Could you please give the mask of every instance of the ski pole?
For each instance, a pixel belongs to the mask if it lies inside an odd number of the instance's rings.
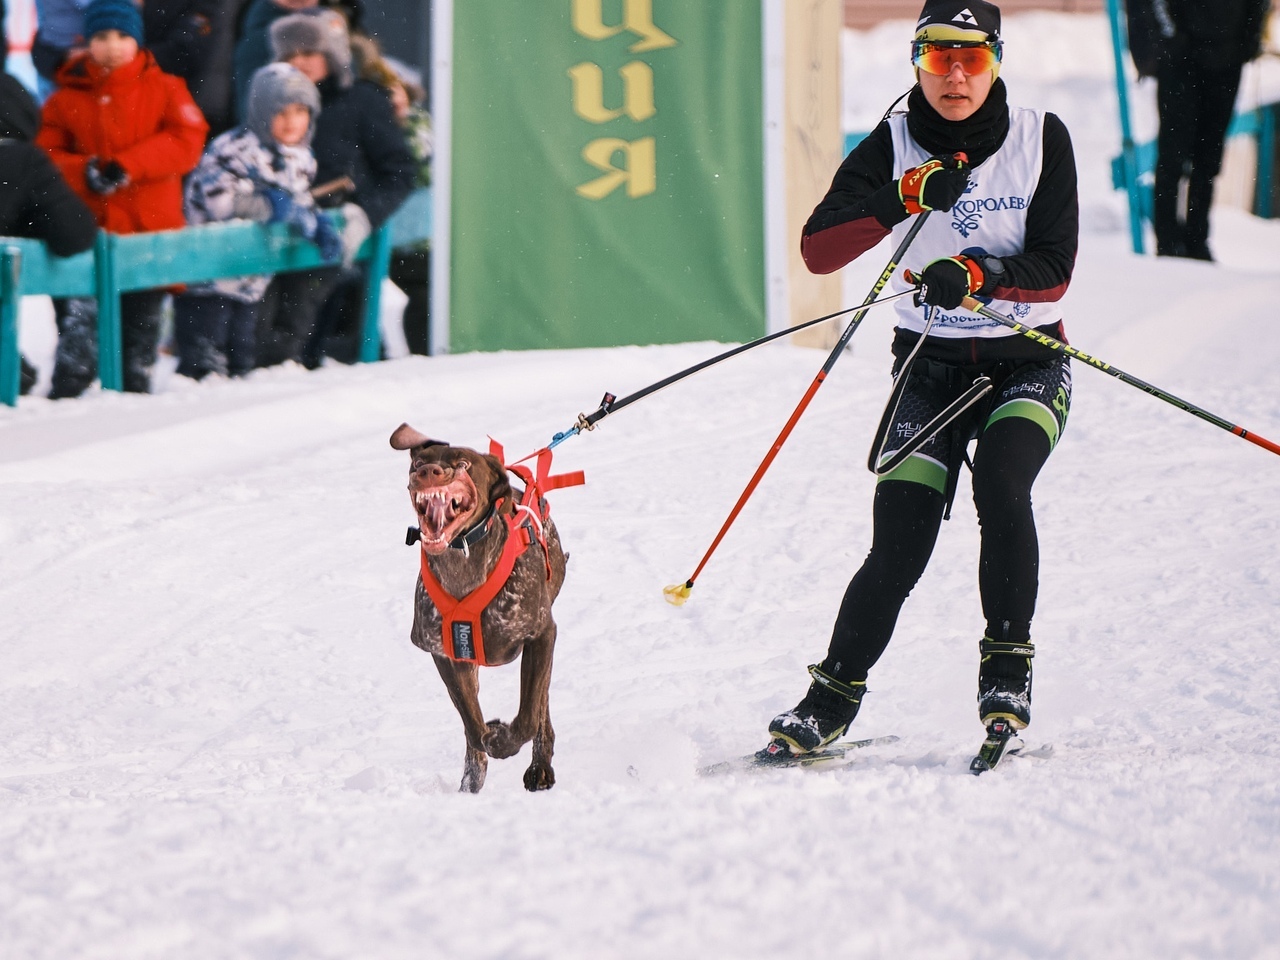
[[[591,430],[607,416],[662,389],[729,358],[782,337],[857,310],[863,310],[895,301],[905,296],[915,294],[914,289],[902,292],[834,312],[761,337],[748,343],[740,345],[669,376],[637,391],[619,400],[612,393],[606,393],[599,407],[590,415],[580,414],[575,425],[568,430],[555,434],[548,447],[553,447],[579,432]]]
[[[853,316],[823,365],[752,477],[695,570],[686,582],[665,587],[663,593],[668,602],[680,607],[687,600],[696,580],[773,461],[801,416],[837,361],[871,306],[890,279],[910,245],[925,223],[931,211],[926,210],[919,214],[860,307]]]
[[[966,297],[960,305],[964,308],[999,323],[1040,344],[1095,368],[1201,419],[1274,453],[1280,454],[1280,445],[1268,440],[1117,368],[1035,329],[1028,327],[1009,317],[992,310],[972,297]]]

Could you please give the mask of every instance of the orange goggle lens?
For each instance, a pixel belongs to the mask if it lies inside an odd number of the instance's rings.
[[[954,65],[958,63],[965,74],[971,76],[992,70],[1002,59],[1002,44],[948,44],[933,42],[917,42],[912,45],[912,62],[914,66],[930,74],[941,76],[949,74]]]

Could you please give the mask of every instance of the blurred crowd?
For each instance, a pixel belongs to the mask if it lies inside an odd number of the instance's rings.
[[[259,367],[293,363],[313,370],[328,358],[351,364],[359,353],[367,276],[355,253],[417,187],[429,185],[433,135],[418,73],[386,56],[362,29],[363,0],[109,0],[36,0],[38,27],[31,50],[39,87],[32,92],[7,73],[0,80],[0,235],[39,238],[58,256],[90,250],[99,229],[123,234],[234,220],[280,223],[315,246],[324,265],[308,270],[125,293],[120,304],[125,391],[148,392],[159,349],[174,351],[178,374],[193,379],[244,376]],[[49,397],[79,397],[98,377],[97,304],[92,298],[54,298],[58,337]],[[429,248],[425,242],[393,253],[391,279],[408,295],[402,323],[410,351],[428,353]],[[22,393],[39,381],[39,371],[22,358]]]

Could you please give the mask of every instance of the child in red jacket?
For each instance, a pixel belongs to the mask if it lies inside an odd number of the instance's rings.
[[[70,59],[57,73],[59,87],[46,102],[37,143],[47,151],[68,182],[88,204],[102,228],[115,234],[183,228],[182,177],[199,162],[208,126],[181,79],[161,71],[151,53],[142,49],[142,13],[132,0],[93,0],[84,12],[84,34],[88,39],[88,51]],[[51,398],[80,395],[97,375],[96,317],[91,301],[63,300],[55,303],[59,333]],[[124,390],[147,393],[156,351],[164,289],[132,292],[121,296]]]

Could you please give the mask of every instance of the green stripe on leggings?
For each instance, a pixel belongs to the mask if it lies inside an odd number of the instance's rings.
[[[989,417],[986,424],[988,428],[997,421],[1010,417],[1023,417],[1041,426],[1048,436],[1051,446],[1055,446],[1059,436],[1059,429],[1056,417],[1042,404],[1037,401],[1024,398],[1018,398],[1001,405]]]
[[[891,472],[879,478],[877,482],[894,480],[918,483],[932,488],[945,495],[946,489],[947,469],[937,461],[913,454]]]

